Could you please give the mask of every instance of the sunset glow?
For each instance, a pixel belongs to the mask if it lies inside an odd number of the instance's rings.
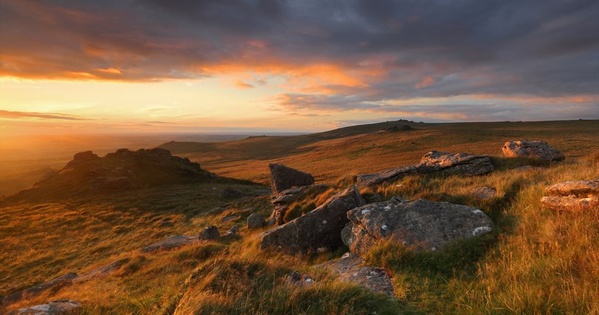
[[[316,131],[360,123],[398,119],[433,122],[452,121],[599,119],[599,22],[596,18],[599,6],[596,1],[545,2],[463,1],[447,6],[444,2],[418,3],[349,1],[341,5],[316,1],[239,1],[221,2],[189,1],[144,1],[72,2],[2,0],[0,10],[0,131],[2,135],[19,134],[141,132],[199,132]]]

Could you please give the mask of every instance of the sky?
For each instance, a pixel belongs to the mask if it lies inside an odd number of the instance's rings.
[[[599,0],[484,0],[391,1],[387,0],[218,0],[164,0],[40,1],[0,0],[0,134],[36,134],[138,132],[182,132],[319,131],[356,124],[402,119],[429,122],[562,120],[569,119],[599,119]]]

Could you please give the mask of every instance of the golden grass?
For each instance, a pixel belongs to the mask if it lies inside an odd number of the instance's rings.
[[[397,301],[339,281],[336,276],[314,265],[340,255],[341,251],[309,257],[296,257],[259,250],[259,236],[265,229],[249,230],[243,227],[250,208],[268,217],[271,209],[268,196],[231,201],[220,198],[219,192],[228,186],[248,193],[262,187],[223,183],[187,185],[47,203],[1,204],[0,216],[0,295],[10,294],[70,272],[85,273],[120,259],[126,262],[106,277],[93,278],[10,305],[9,310],[62,298],[80,301],[83,305],[82,314],[370,314],[431,314],[599,314],[599,212],[560,213],[543,209],[539,202],[547,185],[567,180],[599,178],[599,123],[595,121],[532,123],[447,124],[441,125],[415,124],[416,130],[404,132],[372,132],[392,124],[352,128],[316,135],[283,138],[289,143],[269,152],[281,138],[263,137],[218,144],[180,145],[180,149],[208,169],[221,175],[266,181],[269,162],[280,162],[314,174],[318,181],[334,187],[314,197],[314,207],[351,182],[353,176],[417,162],[429,150],[491,154],[497,170],[488,176],[466,177],[443,175],[411,176],[364,192],[389,198],[395,194],[409,199],[424,198],[472,205],[483,210],[496,221],[496,231],[476,239],[457,243],[438,253],[414,254],[395,244],[382,243],[369,253],[368,262],[383,267],[392,274]],[[525,171],[516,169],[528,161],[499,158],[503,141],[519,138],[546,140],[566,154],[568,160],[542,169]],[[174,234],[197,235],[205,225],[216,225],[222,233],[235,224],[241,227],[240,237],[186,246],[176,250],[144,254],[139,249]],[[315,285],[300,288],[285,281],[294,269],[308,274],[316,280]],[[489,200],[477,200],[469,193],[474,187],[494,187],[498,194]],[[217,215],[206,215],[208,210],[229,202],[229,210]],[[296,207],[308,207],[311,200],[299,200]],[[236,217],[231,221],[222,220],[230,214]]]

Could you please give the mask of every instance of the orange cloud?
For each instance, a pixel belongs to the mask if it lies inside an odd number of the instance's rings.
[[[419,89],[424,88],[430,86],[435,83],[435,81],[432,77],[428,76],[421,81],[415,85],[415,88]]]

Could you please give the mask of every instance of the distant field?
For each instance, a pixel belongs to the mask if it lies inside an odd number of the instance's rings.
[[[501,148],[506,141],[522,139],[535,140],[544,140],[564,153],[568,159],[575,159],[599,153],[599,121],[514,122],[430,124],[399,121],[343,128],[327,132],[307,135],[282,137],[256,137],[235,141],[211,143],[181,142],[164,143],[161,147],[170,150],[173,154],[187,157],[201,164],[203,168],[222,176],[249,180],[268,184],[268,163],[282,163],[314,174],[317,180],[330,183],[343,175],[374,172],[393,167],[417,163],[425,153],[432,150],[502,156]],[[401,127],[408,124],[414,130],[402,131],[381,131],[396,126]]]

